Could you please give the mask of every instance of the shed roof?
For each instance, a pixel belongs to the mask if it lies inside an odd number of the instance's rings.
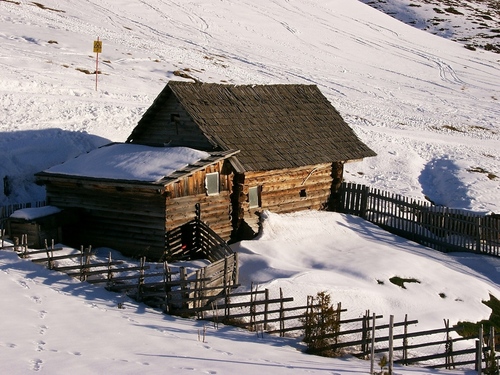
[[[220,160],[225,159],[237,153],[237,151],[212,152],[210,153],[185,147],[155,147],[132,144],[112,143],[45,170],[35,175],[44,181],[51,178],[63,178],[87,180],[98,180],[102,182],[116,182],[145,185],[164,186],[174,182]]]
[[[377,154],[361,141],[316,85],[281,84],[267,85],[235,85],[208,83],[197,83],[170,81],[158,96],[153,104],[146,112],[129,138],[129,141],[146,128],[156,113],[171,95],[175,95],[178,100],[208,139],[215,149],[228,150],[234,149],[241,150],[236,159],[245,170],[266,170],[290,168],[342,161],[357,160]]]

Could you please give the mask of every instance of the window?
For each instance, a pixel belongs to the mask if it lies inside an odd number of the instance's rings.
[[[261,189],[259,185],[254,187],[250,187],[249,189],[248,196],[249,208],[253,208],[260,207],[261,205],[260,193]]]
[[[206,174],[205,183],[205,188],[208,196],[209,195],[215,195],[219,194],[219,175],[218,171],[213,173],[208,173]]]
[[[177,136],[179,133],[179,128],[180,118],[179,114],[171,114],[170,117],[172,123],[175,124],[175,128]]]
[[[306,189],[301,189],[299,193],[299,196],[302,198],[306,198],[307,196],[307,194]]]

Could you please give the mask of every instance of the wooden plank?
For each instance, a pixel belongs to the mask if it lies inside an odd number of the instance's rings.
[[[103,267],[107,267],[111,265],[119,265],[125,263],[122,261],[112,261],[114,262],[109,262],[95,263],[79,265],[67,266],[63,266],[59,267],[57,266],[53,267],[53,270],[63,272],[69,270],[79,269],[88,268]]]

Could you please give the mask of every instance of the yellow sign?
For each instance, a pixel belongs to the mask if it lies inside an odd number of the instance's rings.
[[[98,41],[94,41],[93,48],[93,52],[96,53],[101,53],[102,51],[102,41],[96,40]]]

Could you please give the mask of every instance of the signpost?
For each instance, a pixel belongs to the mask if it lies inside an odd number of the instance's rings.
[[[97,92],[98,73],[98,57],[100,52],[101,54],[102,50],[102,41],[99,40],[99,37],[94,41],[93,46],[93,52],[96,53],[96,67],[95,71],[96,77],[96,81],[95,88]]]

